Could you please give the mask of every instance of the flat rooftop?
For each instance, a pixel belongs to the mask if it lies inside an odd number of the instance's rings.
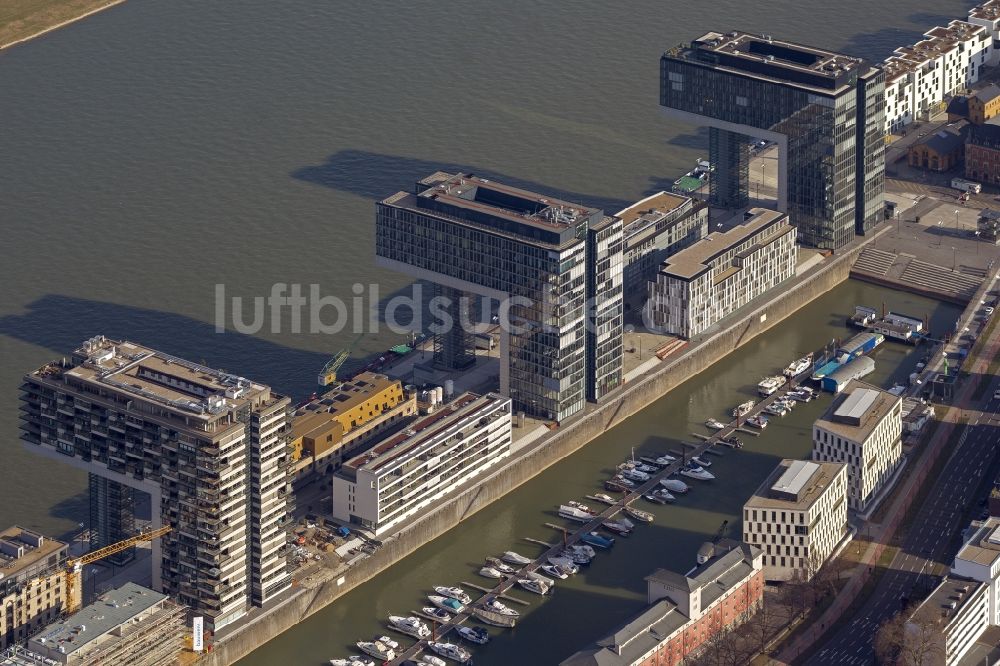
[[[187,418],[198,418],[208,421],[217,420],[222,415],[249,404],[258,405],[271,401],[272,396],[270,388],[247,379],[185,360],[129,341],[119,341],[97,336],[84,342],[73,354],[73,367],[64,367],[58,363],[50,363],[31,374],[41,379],[62,375],[102,389],[98,393],[113,392],[147,400]]]
[[[987,1],[969,10],[969,18],[993,21],[1000,19],[1000,0],[987,0]]]
[[[870,69],[862,59],[833,51],[742,31],[714,32],[707,33],[690,43],[667,52],[665,57],[698,62],[704,65],[742,75],[765,79],[784,84],[811,88],[828,93],[849,85],[849,74]]]
[[[167,596],[134,583],[129,582],[116,589],[106,592],[94,603],[89,605],[60,621],[51,624],[32,639],[51,649],[64,648],[66,654],[71,654],[104,635],[115,628],[166,599]]]
[[[820,498],[836,477],[845,467],[843,463],[808,461],[786,459],[781,461],[745,504],[745,508],[758,509],[773,509],[806,511]]]
[[[486,408],[509,399],[494,393],[482,395],[468,392],[456,397],[453,401],[442,406],[432,413],[414,422],[404,431],[391,436],[364,453],[345,463],[340,472],[349,478],[362,469],[374,473],[391,463],[403,461],[419,453],[421,446],[457,421]]]
[[[761,208],[753,208],[748,211],[754,217],[724,232],[714,232],[685,249],[669,257],[660,268],[661,273],[671,276],[689,280],[699,276],[712,269],[711,264],[714,260],[746,242],[759,234],[764,242],[769,242],[771,238],[769,233],[773,227],[781,227],[786,231],[793,229],[788,223],[786,214],[773,210]],[[775,228],[775,232],[783,230]]]
[[[901,398],[870,384],[854,379],[849,382],[840,394],[836,396],[821,418],[816,421],[815,425],[854,442],[864,442],[875,428],[896,404],[901,402]],[[869,357],[860,357],[846,367]]]
[[[954,619],[965,607],[968,603],[981,589],[986,587],[986,583],[950,575],[949,574],[917,608],[911,615],[910,620],[925,621],[943,627]]]
[[[469,174],[436,172],[417,182],[415,195],[409,196],[401,192],[385,199],[380,203],[412,209],[426,215],[431,214],[460,223],[486,229],[524,241],[561,246],[578,239],[586,228],[599,228],[614,221],[600,209],[515,187]]]
[[[973,530],[969,538],[956,555],[956,560],[963,560],[990,567],[1000,556],[1000,519],[991,517]]]
[[[385,375],[371,372],[364,372],[345,382],[341,382],[315,399],[297,407],[292,424],[293,437],[304,434],[301,429],[306,422],[316,423],[325,422],[356,407],[400,382]],[[310,420],[310,416],[324,417]]]
[[[948,25],[935,27],[924,34],[924,38],[915,44],[896,48],[893,53],[883,63],[886,85],[892,84],[902,76],[924,68],[929,62],[955,50],[960,43],[975,39],[982,39],[988,36],[985,28],[958,20],[952,20]]]
[[[49,538],[38,533],[18,526],[13,526],[0,531],[0,576],[4,579],[15,579],[29,569],[43,568],[48,566],[49,558],[68,548],[67,544],[61,541]]]

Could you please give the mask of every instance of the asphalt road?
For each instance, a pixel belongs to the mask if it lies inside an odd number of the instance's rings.
[[[906,534],[902,550],[897,554],[866,604],[851,620],[843,619],[842,625],[807,662],[811,664],[874,664],[874,639],[879,625],[901,609],[901,600],[906,597],[916,601],[925,596],[947,571],[954,556],[953,537],[955,530],[964,529],[970,505],[978,514],[979,485],[992,464],[1000,427],[1000,419],[995,412],[1000,408],[1000,401],[992,399],[995,388],[993,381],[984,395],[981,412],[974,412],[968,425],[962,430],[956,447],[940,473]]]

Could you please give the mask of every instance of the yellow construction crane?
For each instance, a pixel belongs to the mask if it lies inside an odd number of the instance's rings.
[[[357,336],[349,346],[339,351],[323,368],[319,374],[318,379],[318,383],[320,387],[328,386],[332,384],[336,381],[336,373],[349,357],[353,349],[364,336],[364,333]]]
[[[143,532],[124,540],[85,554],[81,557],[67,560],[64,575],[67,603],[65,611],[69,614],[76,612],[82,604],[82,572],[84,566],[123,551],[139,543],[161,537],[172,530],[171,526],[167,525],[154,530]]]

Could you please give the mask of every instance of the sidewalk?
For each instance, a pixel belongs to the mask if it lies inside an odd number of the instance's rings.
[[[860,562],[855,568],[848,583],[823,615],[811,622],[812,629],[806,631],[782,649],[772,663],[781,664],[793,664],[802,654],[821,640],[826,631],[833,627],[855,600],[865,585],[873,576],[875,568],[887,545],[891,542],[919,487],[934,470],[945,444],[949,443],[957,425],[972,401],[971,397],[981,381],[990,379],[985,374],[990,362],[1000,351],[1000,328],[996,328],[989,340],[985,342],[982,352],[965,370],[978,378],[975,382],[967,382],[942,417],[929,448],[920,458],[914,471],[899,490],[886,513],[886,518],[881,525],[871,525],[871,539]]]

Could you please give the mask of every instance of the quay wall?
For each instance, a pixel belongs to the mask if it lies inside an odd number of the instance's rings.
[[[404,530],[386,539],[382,548],[372,556],[362,560],[322,583],[302,588],[288,600],[222,639],[198,662],[207,666],[228,666],[403,558],[586,444],[615,425],[644,408],[668,392],[782,321],[803,306],[835,287],[849,277],[851,267],[863,246],[858,246],[842,254],[833,256],[813,273],[779,291],[773,299],[757,308],[733,324],[686,349],[675,359],[625,386],[613,400],[594,406],[584,414],[519,452],[507,465],[438,507]]]

